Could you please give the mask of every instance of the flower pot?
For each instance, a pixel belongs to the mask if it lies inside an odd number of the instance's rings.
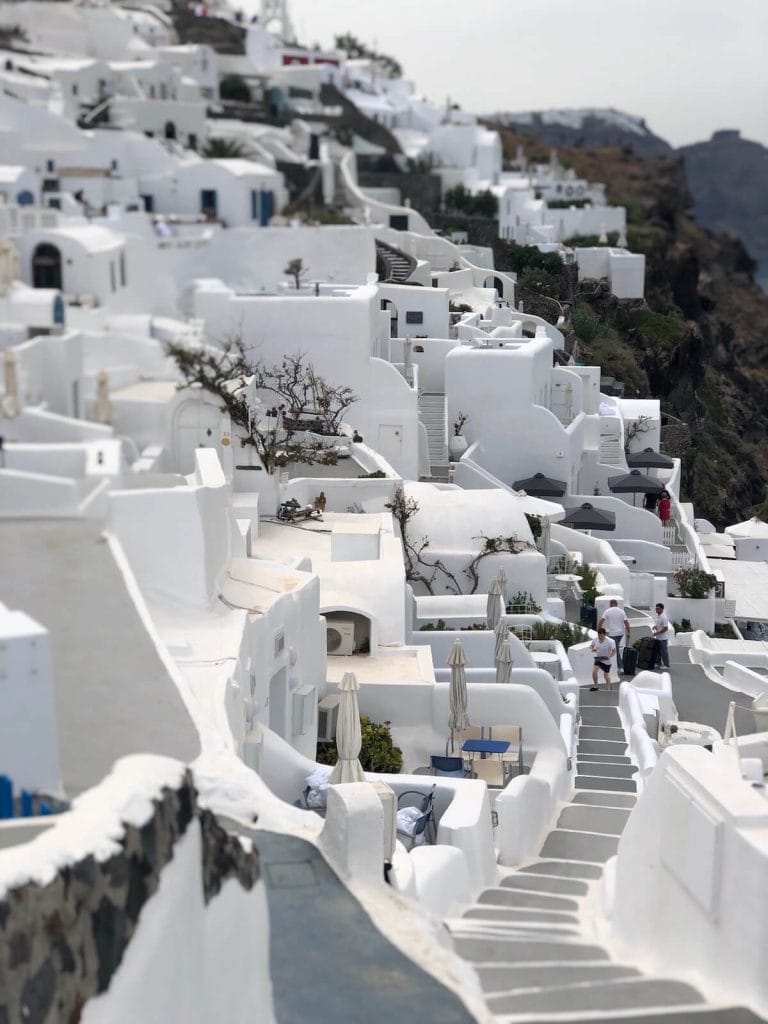
[[[458,461],[468,448],[468,442],[465,436],[461,435],[454,435],[450,437],[448,448],[451,461]]]

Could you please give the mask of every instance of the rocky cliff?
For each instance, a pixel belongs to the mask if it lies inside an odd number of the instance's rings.
[[[706,231],[691,215],[692,204],[682,156],[639,157],[624,148],[562,148],[559,158],[589,180],[606,182],[609,201],[627,206],[629,246],[647,255],[646,303],[620,303],[600,290],[597,294],[579,293],[574,304],[573,320],[583,357],[599,360],[607,373],[624,381],[629,395],[660,397],[663,412],[684,421],[690,429],[690,447],[684,459],[683,496],[695,502],[697,513],[721,526],[746,517],[763,498],[768,476],[768,407],[764,401],[768,380],[768,298],[753,281],[754,262],[738,240]],[[505,153],[512,157],[520,143],[528,145],[522,135],[504,131]]]
[[[743,139],[737,130],[714,132],[711,140],[682,148],[678,151],[683,157],[687,179],[694,203],[693,212],[698,222],[716,232],[733,234],[739,237],[750,254],[758,262],[762,287],[768,286],[768,149],[758,143]]]

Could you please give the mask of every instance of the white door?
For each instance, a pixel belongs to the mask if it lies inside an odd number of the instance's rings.
[[[402,425],[380,424],[379,427],[377,451],[387,460],[398,460],[402,454],[402,436],[403,430]]]
[[[191,401],[181,406],[176,416],[176,442],[177,472],[186,475],[195,471],[195,450],[202,447],[214,447],[220,454],[221,417],[219,411],[214,407],[206,403]]]

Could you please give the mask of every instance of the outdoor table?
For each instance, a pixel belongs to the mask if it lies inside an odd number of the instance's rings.
[[[500,740],[471,739],[464,742],[462,749],[463,752],[472,753],[480,753],[481,755],[496,754],[501,755],[507,752],[510,746],[510,741]]]

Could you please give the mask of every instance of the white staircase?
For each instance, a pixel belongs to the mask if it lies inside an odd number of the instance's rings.
[[[623,466],[625,458],[619,431],[609,432],[601,433],[600,437],[599,462],[606,465]]]
[[[447,469],[449,461],[448,450],[446,439],[446,416],[445,395],[437,393],[421,393],[418,400],[420,421],[424,424],[427,431],[430,465],[432,469],[439,468]]]
[[[637,798],[626,737],[617,710],[618,692],[582,690],[582,715],[576,757],[575,793],[564,807],[535,860],[516,870],[505,870],[497,885],[482,892],[476,903],[445,922],[452,935],[456,951],[477,971],[489,1010],[500,1024],[527,1021],[588,1021],[596,1024],[612,1020],[635,1024],[756,1024],[760,1019],[744,1007],[712,1006],[690,984],[675,978],[645,974],[631,963],[615,962],[597,937],[593,922],[605,862],[616,853],[619,839]]]

